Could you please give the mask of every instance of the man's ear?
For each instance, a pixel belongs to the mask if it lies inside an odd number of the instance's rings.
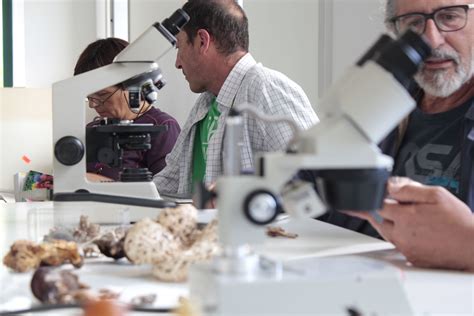
[[[197,44],[201,53],[204,53],[208,51],[210,47],[212,39],[211,40],[211,36],[207,30],[203,29],[198,29],[196,38],[197,42],[196,44]]]

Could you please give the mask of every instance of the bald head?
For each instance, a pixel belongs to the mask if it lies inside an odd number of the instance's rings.
[[[198,30],[203,29],[209,33],[215,42],[219,52],[225,55],[229,55],[239,51],[247,52],[249,47],[248,20],[246,14],[236,1],[232,0],[190,0],[183,6],[183,10],[188,13],[190,17],[190,21],[185,25],[183,29],[187,35],[189,41],[193,42]]]

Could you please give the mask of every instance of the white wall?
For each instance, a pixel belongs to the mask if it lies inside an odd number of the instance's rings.
[[[249,19],[250,51],[257,60],[267,67],[280,71],[302,86],[313,106],[317,105],[318,95],[318,58],[319,2],[312,0],[244,0],[244,7]]]
[[[3,14],[2,9],[3,11],[3,6],[0,6],[0,62],[0,87],[4,86],[3,85]],[[1,120],[1,116],[0,118]]]
[[[250,50],[255,57],[266,65],[284,73],[302,86],[316,110],[319,97],[325,94],[323,89],[327,89],[335,80],[367,50],[385,29],[383,23],[383,8],[386,0],[244,0],[244,8],[249,16],[251,45]]]
[[[96,6],[94,0],[25,0],[24,6],[25,32],[25,79],[26,87],[51,87],[52,83],[72,76],[74,66],[80,53],[88,44],[96,39]]]
[[[13,189],[13,175],[18,172],[26,172],[30,170],[39,171],[45,173],[52,174],[52,132],[51,89],[21,88],[4,88],[0,90],[0,191],[9,191]],[[27,163],[22,160],[23,155],[27,156],[32,162]]]
[[[332,36],[332,75],[333,80],[342,75],[345,69],[359,59],[363,54],[385,30],[383,23],[384,18],[383,13],[383,5],[386,0],[332,0],[333,7]]]

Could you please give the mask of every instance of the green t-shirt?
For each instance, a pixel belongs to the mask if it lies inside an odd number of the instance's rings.
[[[211,102],[210,108],[206,116],[199,122],[197,124],[193,148],[193,172],[192,177],[193,189],[195,183],[199,182],[203,182],[206,170],[207,152],[208,145],[209,141],[213,135],[217,128],[218,124],[218,119],[220,115],[216,98],[213,98]]]

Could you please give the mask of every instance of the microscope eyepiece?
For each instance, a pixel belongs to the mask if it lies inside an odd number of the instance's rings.
[[[432,52],[432,48],[426,41],[423,36],[421,36],[410,30],[408,30],[399,40],[400,43],[403,44],[406,49],[407,56],[410,56],[410,58],[413,58],[413,62],[420,64],[430,56]],[[412,50],[412,53],[409,51]]]
[[[431,48],[425,40],[421,36],[410,30],[409,30],[399,38],[395,40],[386,34],[381,36],[373,46],[361,57],[357,63],[358,66],[363,66],[367,61],[372,60],[394,75],[401,84],[408,89],[412,86],[413,80],[413,76],[418,70],[423,61],[431,55]]]
[[[155,23],[154,26],[173,46],[176,45],[176,35],[180,32],[182,27],[188,22],[190,18],[188,14],[182,9],[178,9],[168,18],[167,18],[160,23]]]
[[[405,87],[410,87],[412,83],[412,78],[417,72],[422,63],[431,55],[431,48],[427,42],[420,36],[413,31],[409,30],[397,40],[393,40],[382,47],[379,52],[375,54],[373,60],[388,71],[393,74],[398,81]]]
[[[188,14],[183,10],[182,9],[178,9],[168,18],[164,19],[162,23],[163,27],[167,29],[173,36],[176,36],[180,31],[183,26],[188,22],[190,18]]]

